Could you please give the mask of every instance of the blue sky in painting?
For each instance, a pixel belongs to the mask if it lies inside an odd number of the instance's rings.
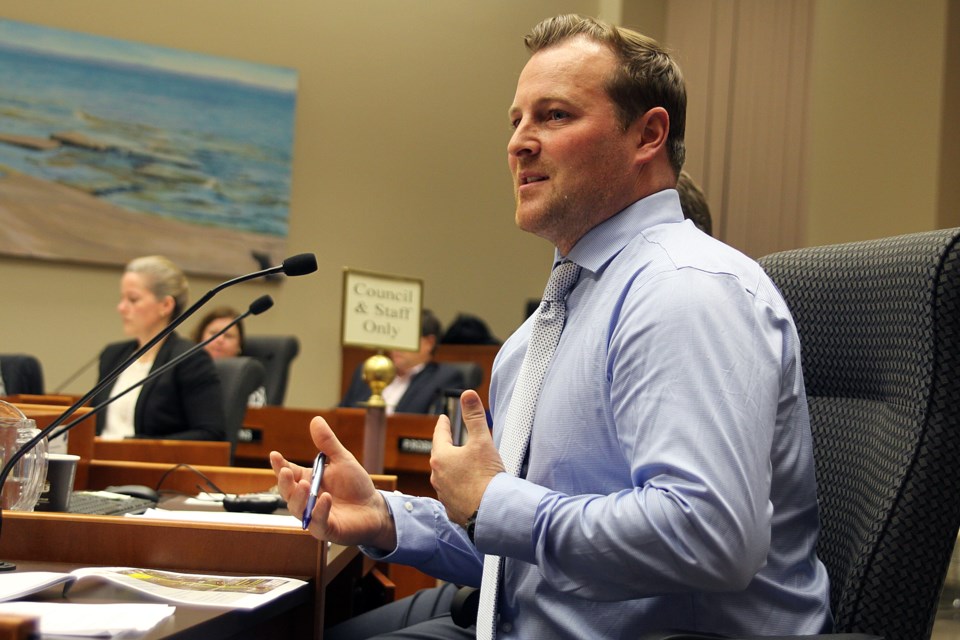
[[[286,68],[198,54],[170,48],[155,46],[75,32],[44,27],[21,22],[0,19],[0,41],[12,46],[65,56],[112,62],[123,60],[129,63],[183,74],[225,79],[256,85],[280,91],[294,91],[296,87],[296,71]]]

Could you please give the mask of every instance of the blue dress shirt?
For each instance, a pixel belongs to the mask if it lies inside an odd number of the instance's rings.
[[[398,548],[390,553],[364,550],[387,561],[413,565],[430,574],[461,584],[479,585],[483,552],[505,556],[498,638],[623,638],[651,629],[679,628],[733,634],[812,634],[831,628],[827,573],[814,551],[819,529],[811,438],[796,329],[783,299],[757,263],[684,222],[677,193],[669,189],[641,200],[588,232],[566,257],[583,267],[580,279],[568,297],[566,324],[538,400],[525,479],[499,473],[484,494],[475,531],[476,549],[435,500],[385,493],[397,525]],[[495,442],[499,441],[532,326],[528,319],[503,346],[494,364],[490,395]]]

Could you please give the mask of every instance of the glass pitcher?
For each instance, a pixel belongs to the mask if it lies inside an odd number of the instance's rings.
[[[45,438],[17,461],[10,472],[2,488],[2,500],[0,506],[3,510],[33,511],[38,501],[46,480],[47,464],[47,439]],[[19,408],[7,402],[0,400],[0,470],[4,467],[14,453],[40,433],[33,419],[28,419]]]

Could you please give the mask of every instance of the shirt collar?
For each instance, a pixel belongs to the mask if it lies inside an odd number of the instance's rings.
[[[593,228],[580,239],[565,257],[555,250],[554,265],[565,259],[575,262],[586,270],[595,274],[602,270],[626,245],[645,230],[660,224],[682,222],[683,216],[678,193],[675,189],[666,189],[639,200]]]

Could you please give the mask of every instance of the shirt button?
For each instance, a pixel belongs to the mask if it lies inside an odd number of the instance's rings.
[[[412,502],[408,501],[404,503],[404,507],[408,512],[412,512],[413,508],[414,508]]]
[[[504,622],[501,626],[501,631],[505,633],[510,633],[512,630],[512,624],[509,622]]]

